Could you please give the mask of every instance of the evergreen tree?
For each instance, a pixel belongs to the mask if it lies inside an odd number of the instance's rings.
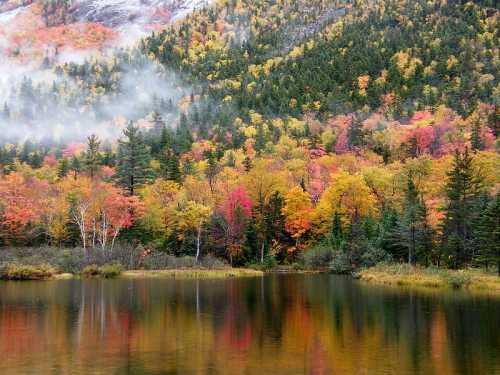
[[[252,161],[249,156],[246,156],[244,160],[243,161],[243,165],[246,172],[249,172],[252,168]]]
[[[263,125],[261,124],[257,126],[257,132],[254,147],[257,152],[259,156],[263,150],[264,150],[266,142],[264,132]]]
[[[74,155],[71,160],[70,165],[70,169],[73,173],[75,181],[76,180],[78,175],[82,170],[82,168],[80,160],[76,155]]]
[[[257,260],[259,251],[258,247],[257,238],[257,232],[255,220],[253,218],[250,220],[248,220],[245,233],[245,241],[243,245],[243,255],[242,257],[244,262],[254,262]]]
[[[191,150],[192,142],[193,144],[193,139],[191,131],[188,126],[187,117],[185,113],[181,113],[179,124],[176,131],[175,142],[176,152],[180,154]]]
[[[116,175],[119,184],[128,189],[131,195],[134,195],[136,188],[141,186],[149,181],[152,176],[152,171],[150,167],[150,154],[148,149],[138,128],[133,126],[132,121],[124,131],[124,137],[126,138],[119,141],[118,160]]]
[[[345,239],[344,236],[344,232],[342,224],[341,217],[340,213],[336,211],[334,215],[332,228],[331,233],[331,238],[332,244],[335,250],[341,250],[343,247]]]
[[[481,129],[479,121],[475,121],[472,127],[471,134],[471,142],[472,150],[474,151],[483,150],[485,146],[483,140],[481,136]]]
[[[57,173],[60,178],[64,177],[69,173],[70,169],[70,164],[66,158],[62,158],[61,160],[60,158],[58,165],[58,169]]]
[[[421,257],[427,263],[431,252],[432,238],[431,228],[428,224],[427,217],[427,211],[424,200],[421,195],[416,186],[411,175],[408,175],[407,186],[405,193],[405,200],[402,218],[399,224],[399,232],[397,238],[401,241],[401,245],[406,249],[408,264],[415,264],[417,260],[417,256]]]
[[[356,147],[361,147],[364,143],[364,133],[362,125],[362,123],[359,119],[355,118],[352,122],[348,129],[347,136],[348,140],[348,144],[351,149],[358,148]]]
[[[478,223],[475,229],[475,235],[478,245],[478,253],[475,259],[487,268],[492,264],[497,266],[498,275],[500,276],[500,193],[497,193],[496,197],[491,201],[481,213]]]
[[[99,150],[100,146],[100,142],[98,138],[95,134],[88,137],[87,144],[87,149],[85,153],[84,158],[85,169],[89,176],[93,179],[97,173],[99,169],[100,163],[100,155]]]
[[[195,175],[196,171],[195,166],[191,157],[185,157],[182,164],[182,175],[185,179],[186,176]]]
[[[179,159],[177,155],[172,151],[169,151],[166,157],[166,161],[165,165],[164,176],[167,180],[169,180],[177,182],[181,182],[181,176]]]
[[[233,151],[231,151],[228,153],[228,157],[226,162],[226,166],[231,167],[235,167],[236,163],[236,159]]]
[[[154,132],[156,136],[161,135],[163,131],[165,128],[165,124],[162,117],[159,112],[155,111],[154,111],[152,115],[152,119],[153,131]]]
[[[452,170],[447,173],[448,177],[446,188],[447,203],[445,209],[445,216],[442,229],[443,235],[443,248],[448,256],[450,265],[455,269],[471,261],[472,251],[471,241],[472,239],[472,230],[471,226],[477,214],[476,204],[481,192],[482,186],[481,178],[476,172],[473,165],[473,160],[467,148],[462,155],[458,150],[455,153]]]
[[[213,152],[209,151],[206,156],[207,158],[208,164],[206,169],[205,170],[205,174],[209,183],[210,188],[212,193],[214,192],[214,188],[215,178],[218,172],[218,165],[217,160]]]

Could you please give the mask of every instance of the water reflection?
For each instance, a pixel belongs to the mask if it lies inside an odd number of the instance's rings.
[[[201,280],[146,279],[138,280],[75,280],[23,283],[0,283],[0,374],[322,374],[500,374],[500,300],[484,296],[476,297],[458,293],[436,293],[426,294],[362,285],[348,278],[324,275],[274,275],[259,279]]]

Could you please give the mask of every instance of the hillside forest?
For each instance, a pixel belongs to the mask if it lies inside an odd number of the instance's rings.
[[[221,0],[199,9],[161,30],[153,31],[132,47],[120,47],[81,62],[58,62],[52,53],[39,58],[26,53],[18,46],[9,52],[14,59],[39,59],[40,70],[50,73],[51,80],[26,77],[12,82],[0,106],[0,186],[0,246],[80,248],[90,251],[111,251],[126,242],[144,248],[144,258],[155,252],[191,257],[217,256],[234,266],[292,264],[327,267],[341,274],[382,262],[400,262],[457,269],[472,266],[500,270],[500,48],[500,13],[497,1],[405,0]],[[46,30],[66,29],[65,1],[56,1],[40,8],[46,15]],[[135,91],[140,85],[149,94],[146,101]]]

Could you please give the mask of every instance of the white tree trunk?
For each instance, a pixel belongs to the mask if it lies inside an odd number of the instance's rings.
[[[197,263],[199,258],[200,252],[201,234],[201,222],[197,230],[197,246],[196,259],[196,263]]]

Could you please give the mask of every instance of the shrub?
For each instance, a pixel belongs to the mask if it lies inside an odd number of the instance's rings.
[[[361,255],[361,267],[372,267],[380,263],[389,263],[391,260],[391,256],[387,252],[382,249],[375,247],[370,247]]]
[[[334,253],[331,247],[323,245],[319,245],[305,251],[303,255],[304,264],[308,267],[317,268],[327,267],[332,260]]]
[[[155,270],[166,269],[168,266],[169,262],[169,258],[170,256],[164,253],[159,252],[155,252],[146,256],[143,260],[143,268],[147,270]]]
[[[37,280],[46,279],[51,277],[57,273],[57,269],[52,266],[48,264],[28,265],[23,265],[15,263],[4,263],[0,268],[0,278],[6,280]]]
[[[105,265],[99,268],[99,271],[100,275],[106,278],[113,278],[119,276],[123,271],[123,267],[121,264],[115,263],[111,264]]]
[[[337,252],[339,253],[335,253],[332,260],[329,264],[329,269],[330,267],[331,272],[338,274],[346,274],[350,273],[354,270],[349,257],[346,253],[342,252]]]
[[[227,265],[224,261],[212,255],[209,254],[205,256],[199,262],[201,266],[210,269],[218,269],[226,267]]]
[[[451,287],[455,289],[459,289],[465,287],[467,287],[471,282],[471,276],[462,271],[458,271],[456,272],[447,272],[443,275],[442,276],[445,282]]]
[[[172,268],[192,268],[196,266],[196,258],[191,256],[185,256],[181,257],[170,257],[174,259],[175,259],[174,267]]]
[[[82,275],[88,277],[98,276],[100,273],[100,269],[98,265],[96,264],[92,264],[83,268],[83,269],[81,272]]]

